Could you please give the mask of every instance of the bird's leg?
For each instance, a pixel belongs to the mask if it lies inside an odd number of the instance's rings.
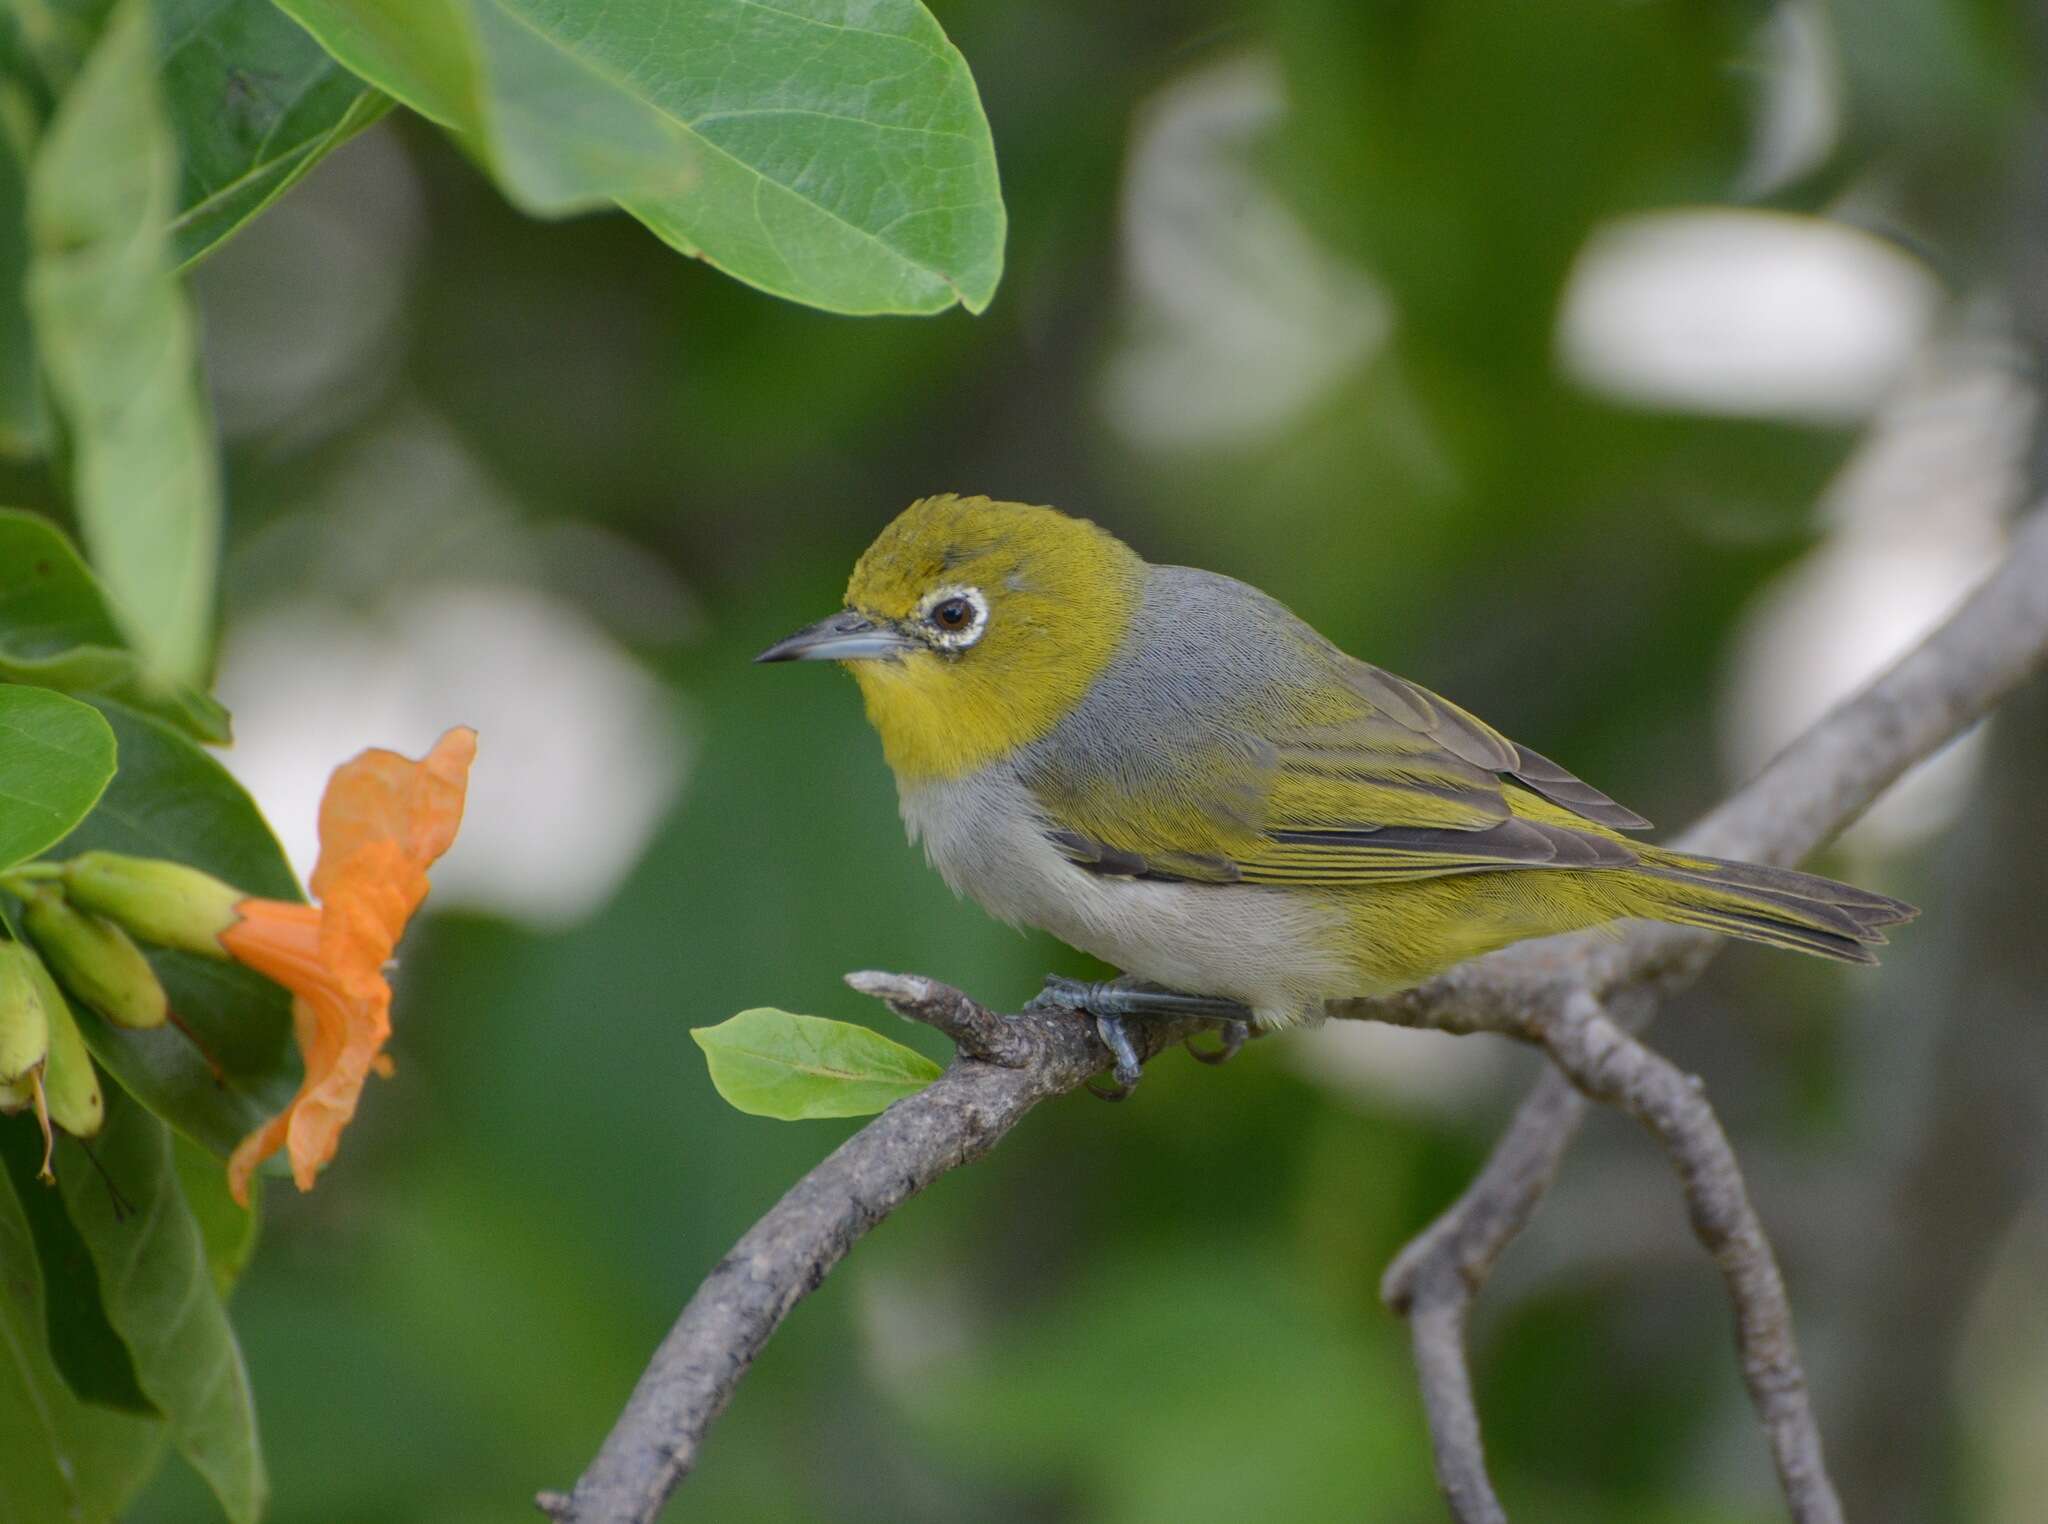
[[[1169,991],[1147,982],[1126,977],[1100,982],[1087,982],[1049,974],[1044,987],[1027,1008],[1054,1006],[1082,1011],[1094,1019],[1098,1035],[1114,1057],[1115,1090],[1092,1090],[1103,1099],[1122,1100],[1135,1089],[1142,1069],[1127,1024],[1131,1019],[1198,1018],[1216,1021],[1224,1027],[1223,1046],[1214,1052],[1190,1051],[1204,1062],[1219,1063],[1234,1055],[1249,1034],[1251,1012],[1244,1004],[1227,998]]]

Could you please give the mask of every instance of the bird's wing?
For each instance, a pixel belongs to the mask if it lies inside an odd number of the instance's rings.
[[[1440,697],[1377,668],[1343,658],[1341,695],[1318,694],[1314,722],[1301,724],[1299,701],[1252,705],[1207,757],[1190,758],[1191,766],[1159,767],[1138,756],[1114,778],[1077,781],[1050,774],[1032,781],[1055,844],[1078,865],[1109,875],[1222,883],[1336,885],[1540,866],[1622,866],[1636,859],[1617,831],[1645,828],[1647,822],[1563,769]]]

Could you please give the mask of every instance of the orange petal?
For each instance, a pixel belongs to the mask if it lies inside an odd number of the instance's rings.
[[[313,982],[298,992],[293,1004],[295,1030],[305,1067],[305,1077],[288,1107],[240,1142],[229,1162],[229,1184],[237,1201],[247,1205],[247,1179],[261,1162],[282,1147],[289,1150],[294,1178],[301,1191],[312,1189],[320,1169],[334,1157],[341,1133],[354,1115],[361,1090],[370,1072],[380,1068],[381,1049],[389,1034],[389,987],[379,978],[374,989],[353,995],[330,983]]]
[[[454,727],[445,733],[418,763],[388,750],[371,748],[335,770],[321,804],[319,827],[321,854],[309,884],[315,896],[326,902],[330,882],[360,850],[388,842],[422,871],[447,850],[459,827],[465,798],[467,775],[476,750],[476,733],[468,727]]]
[[[218,938],[231,956],[294,992],[294,1025],[306,1075],[291,1104],[238,1144],[229,1164],[229,1187],[246,1206],[248,1180],[259,1163],[281,1148],[288,1150],[295,1182],[307,1191],[334,1155],[369,1074],[391,1072],[382,1048],[389,1035],[390,986],[383,971],[409,919],[428,891],[427,868],[450,846],[460,822],[476,733],[462,726],[446,732],[427,756],[416,763],[389,751],[370,749],[335,771],[321,806],[321,857],[310,882],[321,908],[250,899],[236,906],[242,918]]]

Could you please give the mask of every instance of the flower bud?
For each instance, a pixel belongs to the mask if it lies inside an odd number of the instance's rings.
[[[227,956],[216,938],[240,918],[236,907],[248,896],[244,892],[204,872],[179,863],[92,850],[64,863],[65,893],[75,905],[116,922],[144,941],[219,959]]]
[[[160,1027],[168,1017],[168,999],[148,959],[116,923],[74,908],[60,892],[46,888],[34,888],[24,897],[23,923],[36,948],[73,993],[116,1025],[132,1028]]]
[[[33,1069],[14,1082],[0,1081],[0,1115],[13,1115],[34,1105],[41,1074],[39,1069]]]
[[[35,955],[18,941],[0,942],[0,1086],[10,1090],[27,1083],[33,1070],[46,1059],[49,1043],[48,1019],[30,967]],[[10,1106],[10,1095],[0,1092],[0,1109]]]
[[[75,1136],[86,1139],[97,1134],[103,1124],[105,1105],[92,1060],[63,994],[41,960],[31,955],[28,963],[49,1024],[49,1053],[42,1078],[48,1118]]]

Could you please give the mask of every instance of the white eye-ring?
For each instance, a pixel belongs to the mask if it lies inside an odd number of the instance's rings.
[[[929,632],[932,642],[943,650],[958,651],[974,645],[985,632],[989,617],[989,604],[980,589],[971,586],[949,585],[934,589],[919,602],[917,616]]]

